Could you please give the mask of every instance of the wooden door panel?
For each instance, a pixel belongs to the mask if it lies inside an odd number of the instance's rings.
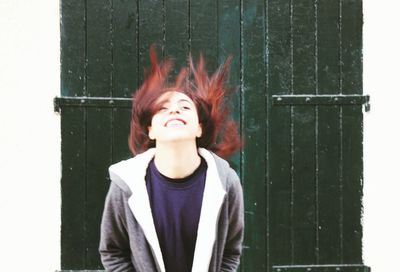
[[[97,250],[101,215],[109,182],[107,171],[108,165],[131,156],[127,144],[131,109],[131,96],[143,80],[144,68],[149,66],[148,56],[150,45],[155,44],[160,57],[172,56],[176,64],[173,76],[186,63],[189,52],[196,58],[202,51],[207,61],[207,69],[212,73],[229,55],[233,56],[229,83],[239,89],[229,102],[232,107],[232,115],[245,142],[244,149],[229,161],[241,177],[245,199],[245,242],[240,271],[332,271],[337,268],[347,271],[368,271],[362,264],[362,140],[363,120],[362,105],[368,102],[368,97],[362,95],[362,0],[345,1],[313,0],[199,1],[175,0],[65,1],[61,3],[61,97],[56,99],[56,109],[61,112],[62,144],[62,198],[61,263],[62,269],[102,269]]]

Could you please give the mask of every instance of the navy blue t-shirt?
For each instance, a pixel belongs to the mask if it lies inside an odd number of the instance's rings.
[[[146,184],[152,210],[153,219],[164,261],[166,272],[186,272],[191,271],[197,235],[198,224],[201,210],[207,167],[205,160],[201,157],[201,164],[190,176],[180,179],[172,179],[165,176],[160,173],[155,166],[154,159],[150,162],[146,175]]]

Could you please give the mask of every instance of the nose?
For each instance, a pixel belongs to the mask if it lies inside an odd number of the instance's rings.
[[[180,113],[180,111],[179,107],[175,102],[173,105],[172,103],[169,110],[170,114],[176,113]]]

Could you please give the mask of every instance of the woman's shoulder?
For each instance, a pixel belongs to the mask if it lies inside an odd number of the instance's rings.
[[[228,161],[214,153],[210,151],[209,151],[212,155],[214,159],[217,170],[221,181],[227,192],[228,191],[229,191],[231,187],[235,187],[240,184],[240,179],[236,172],[230,165]]]
[[[154,149],[150,149],[145,152],[137,155],[134,157],[124,160],[123,160],[111,165],[109,168],[109,174],[111,181],[118,185],[122,190],[127,191],[132,190],[135,186],[136,182],[137,183],[143,182],[146,171],[149,163],[154,156]]]

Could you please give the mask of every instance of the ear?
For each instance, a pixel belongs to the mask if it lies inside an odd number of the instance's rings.
[[[153,134],[153,131],[151,126],[148,126],[148,135],[151,140],[155,140],[155,138]]]
[[[199,123],[198,129],[196,135],[197,138],[200,138],[202,135],[202,125]]]

